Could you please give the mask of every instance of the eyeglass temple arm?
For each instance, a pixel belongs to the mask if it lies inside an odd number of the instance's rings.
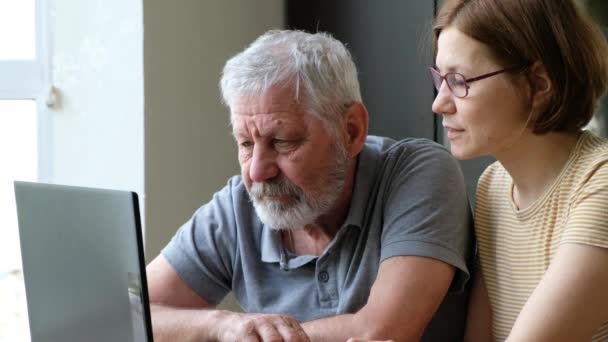
[[[468,79],[466,79],[467,84],[468,83],[483,79],[499,74],[505,72],[509,70],[510,69],[503,69],[487,74],[486,74]]]

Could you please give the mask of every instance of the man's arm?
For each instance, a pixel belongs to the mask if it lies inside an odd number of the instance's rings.
[[[308,338],[297,321],[290,317],[282,315],[250,314],[245,314],[216,309],[192,290],[187,285],[161,254],[151,262],[146,269],[151,306],[153,333],[156,341],[271,341],[278,340],[300,342],[307,342]]]
[[[162,255],[153,260],[147,267],[148,288],[151,306],[152,324],[154,336],[157,341],[191,341],[211,339],[211,336],[205,336],[205,332],[211,333],[210,329],[214,326],[207,327],[203,326],[205,322],[213,321],[213,317],[197,317],[201,316],[211,316],[214,312],[207,310],[195,310],[197,309],[214,308],[188,287]]]
[[[379,267],[378,273],[367,302],[357,313],[321,319],[304,323],[304,329],[313,341],[343,341],[350,337],[371,340],[418,341],[449,290],[456,272],[463,272],[455,284],[459,289],[468,278],[466,262],[470,248],[470,215],[463,178],[458,164],[446,150],[436,144],[422,140],[414,140],[402,144],[391,151],[398,160],[385,170],[382,176],[387,178],[387,187],[384,196],[381,255],[386,257]]]
[[[428,323],[439,306],[448,290],[455,272],[454,267],[436,259],[414,256],[398,256],[387,259],[381,263],[377,277],[372,287],[367,304],[356,313],[330,317],[308,322],[303,324],[304,329],[312,341],[344,341],[351,337],[367,339],[403,341],[419,341]]]
[[[494,340],[491,327],[491,309],[489,299],[485,285],[483,275],[479,268],[473,275],[469,302],[464,340],[466,342],[490,342]]]
[[[559,248],[549,268],[521,311],[514,325],[507,341],[535,341],[539,342],[548,341],[554,342],[567,341],[589,341],[600,325],[608,320],[608,262],[608,250],[604,248],[572,243],[566,243]]]

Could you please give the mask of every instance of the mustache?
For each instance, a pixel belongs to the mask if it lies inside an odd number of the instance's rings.
[[[303,190],[299,187],[291,182],[285,179],[274,179],[263,182],[253,182],[249,192],[252,199],[260,201],[264,199],[264,197],[273,197],[288,196],[293,198],[298,199],[302,198],[304,194]]]

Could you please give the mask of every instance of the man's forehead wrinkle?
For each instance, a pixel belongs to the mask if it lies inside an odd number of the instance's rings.
[[[236,137],[247,136],[263,136],[275,133],[283,127],[289,127],[290,121],[280,117],[276,117],[275,115],[264,115],[259,114],[257,115],[238,115],[239,119],[235,120],[234,131],[233,135]]]
[[[276,102],[272,104],[238,104],[233,107],[232,113],[238,115],[246,115],[269,114],[290,114],[294,113],[298,111],[298,104],[294,102],[287,102]]]

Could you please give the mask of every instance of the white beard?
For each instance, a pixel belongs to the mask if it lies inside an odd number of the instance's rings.
[[[263,223],[273,229],[280,230],[298,229],[311,224],[322,215],[329,213],[334,207],[342,192],[349,167],[352,161],[342,144],[334,144],[337,148],[333,151],[336,156],[335,160],[328,168],[329,170],[316,191],[306,194],[302,189],[285,178],[273,179],[262,183],[254,182],[249,190],[249,194],[257,214]],[[288,200],[272,200],[265,197],[272,196],[288,197]]]
[[[298,201],[298,203],[287,208],[280,201],[272,200],[263,200],[261,201],[252,201],[257,214],[262,222],[273,229],[295,229],[303,227],[313,222],[321,215],[304,201]]]

